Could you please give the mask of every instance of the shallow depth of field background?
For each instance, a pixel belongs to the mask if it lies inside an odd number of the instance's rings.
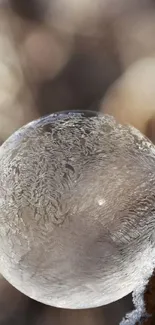
[[[133,125],[155,142],[155,0],[24,0],[0,0],[0,145],[4,142],[12,133],[26,123],[47,114],[62,110],[88,109],[95,110],[114,115],[120,123],[129,123]],[[132,300],[131,296],[126,297],[119,301],[107,306],[91,310],[76,311],[62,310],[45,306],[30,299],[16,290],[2,278],[0,278],[0,325],[114,325],[118,325],[124,314],[132,309]],[[149,306],[151,312],[155,309],[152,297]],[[154,324],[151,319],[148,324]],[[155,294],[152,288],[151,295]]]

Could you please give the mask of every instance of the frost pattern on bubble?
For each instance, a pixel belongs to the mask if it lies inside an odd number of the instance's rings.
[[[146,311],[144,297],[145,290],[151,276],[152,276],[154,268],[155,268],[154,253],[154,249],[148,259],[148,257],[147,252],[144,257],[148,261],[146,269],[147,272],[144,274],[148,274],[148,277],[145,275],[141,282],[139,283],[137,287],[134,291],[132,295],[133,297],[133,301],[135,308],[134,310],[126,314],[125,318],[121,321],[119,325],[136,325],[138,321],[140,325],[143,318],[143,320],[150,317],[152,315],[149,315]]]

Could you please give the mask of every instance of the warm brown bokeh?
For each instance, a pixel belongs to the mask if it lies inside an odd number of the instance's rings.
[[[150,138],[153,143],[155,140],[155,57],[150,57],[138,61],[129,67],[123,75],[111,86],[100,105],[100,110],[107,114],[114,116],[119,123],[123,124],[128,124],[132,125],[138,129],[144,134]]]

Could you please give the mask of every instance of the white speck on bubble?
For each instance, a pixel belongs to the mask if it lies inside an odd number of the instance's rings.
[[[97,201],[99,206],[101,206],[105,204],[106,203],[105,199],[98,199]]]

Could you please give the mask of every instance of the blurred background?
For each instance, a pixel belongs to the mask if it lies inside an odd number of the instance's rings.
[[[155,143],[155,0],[149,0],[15,0],[0,0],[0,145],[17,129],[28,122],[47,114],[61,110],[89,109],[113,115],[120,123],[133,125],[148,137]],[[0,282],[0,325],[118,325],[123,316],[133,308],[131,294],[121,300],[110,305],[90,310],[76,311],[63,310],[45,306],[28,298],[15,289],[1,277]],[[145,295],[148,310],[152,313],[155,309],[155,283],[153,276]],[[146,324],[155,324],[152,317]]]

